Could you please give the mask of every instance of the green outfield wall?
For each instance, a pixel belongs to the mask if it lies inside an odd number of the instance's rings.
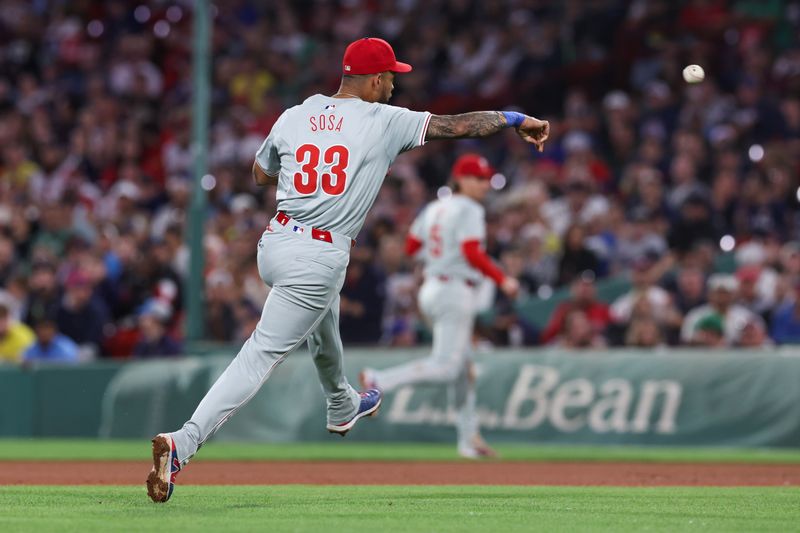
[[[478,405],[483,432],[495,442],[757,446],[800,446],[800,351],[740,352],[707,352],[686,350],[658,353],[629,351],[579,352],[541,351],[503,351],[479,356]],[[0,368],[0,436],[146,438],[158,432],[178,428],[231,358],[213,356],[131,363],[100,363],[79,367]],[[254,399],[226,424],[216,438],[230,440],[296,441],[333,439],[325,430],[324,401],[311,360],[305,352],[297,352],[281,365]],[[455,417],[446,387],[422,386],[403,388],[386,397],[380,415],[348,435],[348,439],[367,441],[453,441]],[[425,351],[349,350],[346,363],[353,380],[362,366],[383,367],[425,355]]]

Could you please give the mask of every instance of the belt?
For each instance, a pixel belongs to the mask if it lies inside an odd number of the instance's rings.
[[[346,251],[355,246],[356,241],[344,235],[301,224],[282,211],[278,211],[273,220],[286,232],[293,233],[299,236],[306,236],[312,239],[328,243],[336,247]],[[274,230],[271,223],[267,227],[268,232]]]
[[[464,278],[452,278],[448,276],[444,275],[437,275],[437,279],[443,282],[448,282],[452,279],[456,279],[462,281],[469,287],[474,288],[478,286],[477,282],[473,280]]]

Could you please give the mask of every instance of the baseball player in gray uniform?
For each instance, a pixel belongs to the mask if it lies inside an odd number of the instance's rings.
[[[342,344],[338,330],[339,296],[349,259],[349,252],[393,160],[401,153],[424,144],[426,140],[488,136],[513,126],[522,139],[541,149],[549,134],[549,123],[518,113],[490,111],[441,116],[386,105],[391,96],[395,73],[410,72],[412,67],[396,60],[392,47],[384,40],[366,37],[348,45],[342,65],[343,75],[339,90],[332,96],[317,94],[282,113],[256,154],[252,176],[258,185],[277,184],[277,213],[267,226],[257,246],[258,271],[264,282],[272,287],[255,330],[200,403],[190,419],[176,432],[158,434],[152,441],[153,466],[146,483],[151,500],[164,503],[171,496],[177,474],[203,444],[260,389],[277,365],[300,345],[307,341],[327,403],[327,430],[345,435],[359,419],[374,414],[380,405],[381,393],[375,389],[357,393],[344,376]]]
[[[492,171],[486,159],[477,154],[469,153],[458,158],[451,171],[454,193],[451,197],[434,201],[423,210],[413,223],[406,244],[406,253],[422,258],[425,278],[418,297],[420,309],[432,326],[433,344],[431,355],[427,358],[379,371],[367,368],[359,374],[362,385],[388,392],[405,385],[429,383],[450,385],[458,415],[456,424],[458,454],[467,458],[493,457],[495,453],[480,436],[476,413],[475,374],[470,349],[475,316],[478,284],[482,276],[490,277],[509,297],[515,298],[519,289],[519,281],[506,275],[484,252],[486,234],[485,213],[481,203],[488,191]]]

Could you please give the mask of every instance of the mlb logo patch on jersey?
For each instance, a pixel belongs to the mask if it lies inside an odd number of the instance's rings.
[[[293,231],[297,233],[303,233],[305,228],[300,226],[295,225],[294,227],[293,225]]]
[[[326,105],[324,109],[327,110],[335,110],[336,106],[335,104],[328,104],[330,105]]]

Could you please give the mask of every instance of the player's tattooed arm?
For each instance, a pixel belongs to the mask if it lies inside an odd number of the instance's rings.
[[[545,142],[549,136],[549,122],[532,117],[515,113],[520,122],[511,125],[507,120],[508,114],[495,111],[483,111],[454,115],[432,115],[426,133],[426,140],[456,138],[467,138],[484,137],[494,134],[507,127],[513,126],[520,137],[525,141],[535,145],[539,151],[543,150]]]
[[[269,185],[278,185],[278,175],[272,176],[265,173],[258,164],[259,163],[254,162],[252,169],[252,175],[255,183],[260,186]]]
[[[507,126],[506,120],[500,112],[494,111],[480,111],[454,115],[432,115],[427,129],[426,140],[440,139],[484,137],[497,133]]]

